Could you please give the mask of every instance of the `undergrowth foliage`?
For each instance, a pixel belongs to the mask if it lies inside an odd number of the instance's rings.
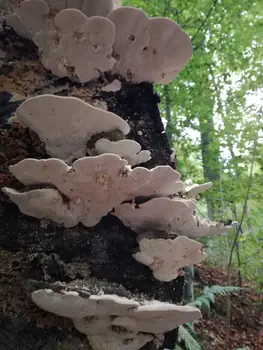
[[[205,287],[201,296],[197,297],[192,303],[186,304],[188,305],[195,306],[199,308],[201,310],[205,307],[209,310],[211,306],[211,304],[215,303],[215,297],[221,295],[221,296],[225,296],[231,293],[237,292],[241,289],[240,287],[232,286],[225,286],[216,285],[209,287]]]
[[[192,302],[186,305],[198,307],[201,311],[205,309],[208,312],[211,308],[212,304],[215,304],[215,296],[226,296],[229,294],[237,292],[241,290],[241,287],[232,286],[228,286],[212,285],[214,286],[204,288],[203,293]],[[192,323],[188,323],[179,327],[178,336],[178,344],[174,350],[201,350],[203,349],[202,345],[197,337]]]

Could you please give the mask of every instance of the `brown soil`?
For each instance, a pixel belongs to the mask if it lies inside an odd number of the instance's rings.
[[[216,297],[216,301],[209,315],[204,313],[203,319],[195,324],[195,329],[202,340],[204,345],[204,350],[231,350],[246,347],[250,350],[263,350],[263,301],[262,296],[253,291],[248,283],[243,285],[246,290],[240,292],[231,294],[230,299],[230,323],[228,320],[227,311],[229,303],[229,296]],[[228,285],[228,280],[227,273],[218,269],[205,266],[199,266],[197,277],[199,286],[203,288],[208,285]],[[237,285],[237,278],[233,276],[231,285]],[[229,340],[226,339],[227,329],[229,329]]]

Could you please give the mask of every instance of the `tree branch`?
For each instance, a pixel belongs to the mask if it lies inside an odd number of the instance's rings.
[[[219,0],[214,0],[213,3],[213,4],[210,9],[203,21],[201,25],[199,27],[194,35],[191,39],[192,43],[194,40],[197,36],[203,27],[210,16],[216,5],[218,1]]]

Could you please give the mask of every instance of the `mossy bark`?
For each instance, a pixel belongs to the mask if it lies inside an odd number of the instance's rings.
[[[0,198],[0,323],[0,350],[16,349],[53,350],[64,349],[90,349],[86,337],[73,329],[70,321],[47,313],[36,307],[30,299],[30,295],[25,287],[29,279],[44,282],[99,281],[106,286],[122,285],[128,293],[143,294],[147,297],[163,301],[181,302],[183,291],[184,277],[179,277],[171,283],[163,283],[154,279],[149,268],[136,262],[132,255],[137,246],[136,234],[123,225],[119,220],[110,215],[102,219],[99,224],[91,228],[85,228],[80,225],[74,228],[66,229],[25,216],[2,194]],[[20,186],[7,170],[9,165],[27,157],[42,158],[47,156],[42,145],[37,136],[25,127],[15,126],[10,123],[16,109],[25,98],[45,93],[79,97],[88,102],[98,106],[104,106],[124,119],[130,124],[131,130],[129,137],[139,142],[143,149],[151,150],[152,158],[145,166],[151,168],[159,164],[176,166],[170,159],[171,150],[164,132],[158,108],[159,98],[154,92],[151,84],[130,85],[124,84],[121,90],[116,93],[100,92],[106,78],[102,78],[83,86],[55,77],[40,65],[36,49],[32,43],[18,38],[10,28],[2,26],[0,30],[0,165],[0,186]],[[162,348],[173,348],[176,340],[176,330],[167,334]],[[157,349],[155,344],[148,344],[142,349],[149,350]]]

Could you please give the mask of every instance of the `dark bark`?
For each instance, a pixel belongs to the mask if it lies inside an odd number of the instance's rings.
[[[168,139],[171,143],[172,140],[173,132],[172,118],[171,111],[171,101],[170,94],[168,86],[164,86],[164,91],[165,107],[165,111],[167,123],[166,128],[166,132]]]
[[[163,283],[154,279],[149,268],[136,262],[132,255],[137,246],[136,235],[111,214],[104,218],[93,228],[85,228],[80,225],[70,229],[64,229],[53,224],[43,225],[37,220],[21,214],[16,206],[1,195],[0,200],[0,282],[1,287],[0,300],[0,349],[38,350],[63,349],[89,349],[86,337],[74,330],[68,320],[49,314],[38,308],[31,302],[29,292],[24,288],[28,280],[35,280],[44,283],[80,281],[96,281],[93,283],[102,283],[108,288],[116,284],[121,287],[115,292],[121,294],[126,293],[143,294],[150,298],[177,303],[182,301],[184,278],[180,277],[169,283]],[[8,165],[27,157],[46,157],[45,152],[27,129],[18,130],[10,126],[10,118],[19,104],[28,96],[34,96],[41,93],[52,93],[75,96],[94,104],[103,101],[107,103],[109,109],[128,121],[132,130],[129,137],[139,142],[143,149],[149,149],[153,157],[145,166],[150,168],[159,164],[175,166],[170,160],[171,150],[164,132],[158,108],[159,97],[153,92],[152,84],[126,85],[117,93],[101,93],[99,88],[103,83],[103,79],[81,86],[70,82],[66,79],[58,79],[43,69],[39,63],[36,50],[32,43],[19,39],[8,27],[0,30],[0,49],[7,55],[2,60],[0,75],[0,162],[1,167],[0,180],[1,187],[15,183],[8,171]],[[176,330],[166,334],[164,348],[175,348]],[[147,344],[143,350],[156,350],[155,344]]]

